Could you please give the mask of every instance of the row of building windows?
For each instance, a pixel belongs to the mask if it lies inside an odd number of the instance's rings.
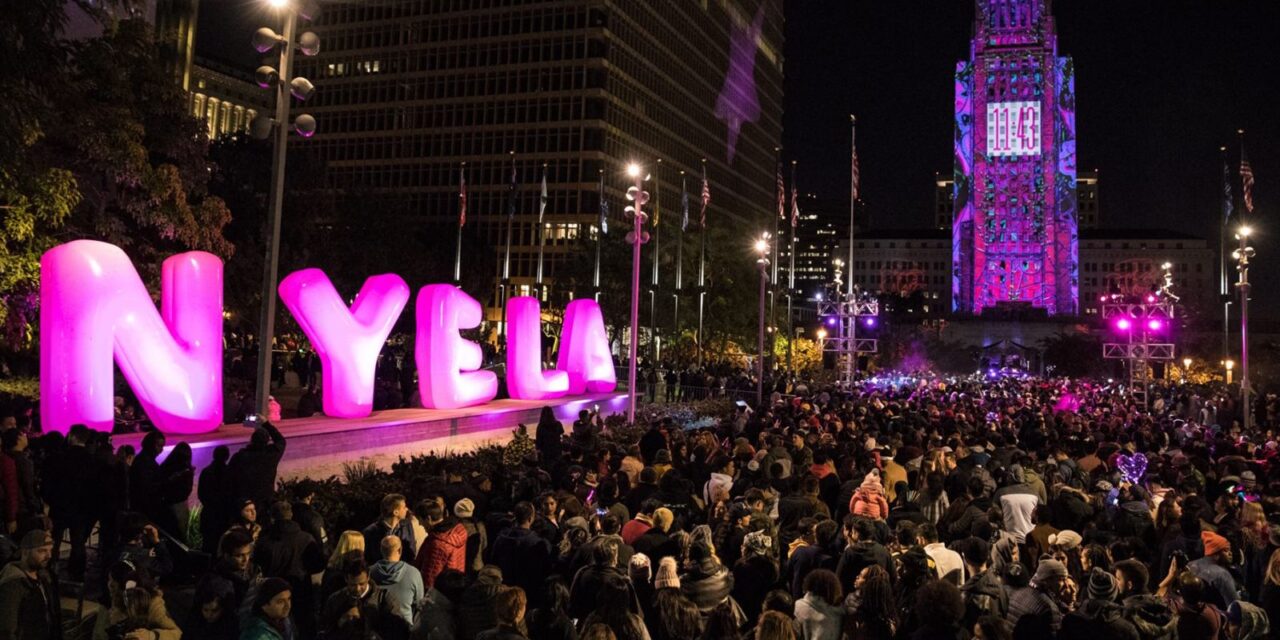
[[[536,126],[540,130],[559,123],[602,118],[605,104],[600,100],[589,100],[579,96],[562,96],[535,99],[503,100],[485,104],[457,104],[434,107],[382,106],[337,112],[319,107],[311,110],[321,121],[324,133],[356,133],[393,132],[398,136],[413,130],[430,129],[441,138],[471,137],[475,132],[456,130],[465,127],[516,125]],[[511,131],[507,135],[513,136],[524,131]],[[389,104],[384,102],[368,104]]]
[[[509,180],[509,162],[479,160],[485,158],[502,158],[514,150],[523,155],[534,154],[549,158],[563,154],[579,155],[581,151],[601,150],[604,133],[598,129],[547,126],[530,129],[522,133],[511,131],[478,132],[468,135],[456,132],[438,131],[428,134],[390,134],[377,137],[317,136],[313,146],[329,160],[335,162],[373,160],[395,161],[417,167],[427,164],[439,164],[452,158],[471,162],[475,183],[502,183]],[[427,184],[441,184],[428,178]]]
[[[257,115],[257,109],[233,103],[200,93],[191,93],[190,98],[190,106],[192,115],[199,119],[205,121],[209,137],[213,138],[248,131],[251,123]]]

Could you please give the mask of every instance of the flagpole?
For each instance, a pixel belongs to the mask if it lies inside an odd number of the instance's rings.
[[[1220,295],[1223,302],[1224,313],[1223,319],[1222,354],[1224,360],[1229,357],[1229,314],[1231,299],[1229,288],[1229,276],[1227,271],[1226,250],[1227,229],[1232,211],[1230,171],[1228,161],[1228,150],[1226,145],[1220,147],[1223,166],[1223,215],[1219,229],[1220,243]]]
[[[780,215],[774,216],[773,233],[771,241],[772,246],[770,285],[768,293],[769,297],[769,327],[777,327],[776,312],[776,291],[778,282],[779,258],[779,234],[780,224],[779,219],[786,213],[784,208],[777,213]],[[781,177],[781,147],[775,147],[776,163],[779,180]],[[779,200],[781,205],[785,198],[785,193],[779,193]],[[767,352],[772,353],[772,348]]]
[[[707,230],[706,226],[705,211],[706,206],[704,197],[700,225],[700,245],[698,275],[698,289],[699,293],[698,302],[697,347],[697,361],[699,368],[704,364],[704,336],[705,288],[705,272],[706,236]],[[703,157],[702,164],[704,186],[706,183],[706,161]]]
[[[543,290],[544,257],[545,241],[545,230],[544,215],[545,211],[547,194],[546,193],[547,163],[544,162],[542,166],[543,171],[542,176],[542,190],[540,193],[538,224],[538,234],[539,240],[538,257],[535,282],[537,286],[539,298],[542,298]]]
[[[848,254],[846,265],[846,294],[851,297],[853,293],[853,285],[855,222],[855,206],[858,190],[856,169],[856,116],[850,113],[851,137],[851,193],[849,209]],[[854,359],[856,360],[856,353]]]
[[[679,314],[680,299],[682,294],[683,278],[683,249],[688,218],[687,183],[685,173],[682,169],[680,172],[682,185],[681,216],[680,231],[677,244],[677,264],[675,280],[675,288],[673,308],[673,325],[674,339],[677,346],[680,337]]]
[[[460,179],[460,189],[459,218],[457,232],[455,255],[454,276],[454,280],[455,284],[460,284],[461,280],[462,227],[465,223],[466,203],[465,180],[465,170],[466,162],[461,162]]]
[[[598,303],[600,294],[601,249],[603,242],[603,237],[605,233],[605,227],[601,224],[597,230],[595,248],[593,279],[594,298]],[[602,223],[604,222],[605,209],[604,174],[603,169],[599,169],[599,199],[600,197],[599,209]]]
[[[787,303],[786,319],[787,335],[787,369],[789,374],[794,373],[793,366],[793,349],[792,344],[794,340],[793,298],[795,285],[794,268],[795,270],[796,238],[799,212],[797,199],[798,191],[796,180],[796,173],[797,161],[793,160],[792,165],[792,211],[790,241],[790,249],[788,273],[788,287],[786,295]]]
[[[653,221],[654,250],[652,256],[650,299],[650,336],[649,355],[651,364],[659,359],[660,355],[657,321],[657,294],[660,281],[661,235],[660,217],[661,213],[661,186],[660,171],[662,167],[662,159],[658,158],[652,175],[654,182],[653,194],[655,203]]]
[[[500,298],[500,316],[499,323],[501,336],[505,339],[506,331],[505,310],[510,291],[510,264],[513,228],[513,221],[516,204],[516,173],[515,150],[509,152],[511,158],[512,180],[509,189],[507,219],[505,238],[505,253],[503,267],[503,281]]]

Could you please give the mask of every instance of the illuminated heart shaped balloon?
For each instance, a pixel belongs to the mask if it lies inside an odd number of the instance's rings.
[[[1148,459],[1143,453],[1137,453],[1132,455],[1120,455],[1117,459],[1117,466],[1125,480],[1133,484],[1140,483],[1146,472],[1148,465]]]

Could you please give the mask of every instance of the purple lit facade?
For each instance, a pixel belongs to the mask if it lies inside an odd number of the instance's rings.
[[[955,192],[953,234],[953,306],[957,312],[976,313],[1003,303],[1027,303],[1056,315],[1078,314],[1078,237],[1077,232],[1074,70],[1071,58],[1058,55],[1050,0],[978,0],[970,60],[956,64]]]

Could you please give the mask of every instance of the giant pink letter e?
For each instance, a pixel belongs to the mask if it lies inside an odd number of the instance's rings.
[[[53,248],[42,256],[41,291],[41,405],[44,430],[66,432],[72,424],[80,423],[104,432],[113,428],[113,358],[151,421],[162,432],[184,434],[216,430],[222,419],[222,261],[205,252],[185,252],[165,260],[162,269],[162,305],[159,313],[129,258],[118,247],[103,242],[78,240]]]

